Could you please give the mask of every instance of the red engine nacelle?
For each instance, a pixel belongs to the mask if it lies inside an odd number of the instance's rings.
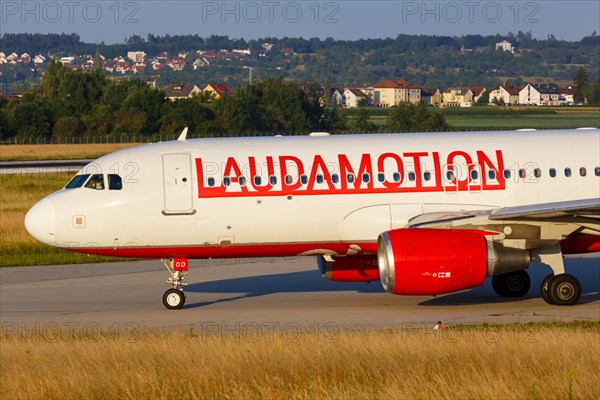
[[[527,268],[529,263],[529,253],[525,250],[518,250],[498,248],[486,240],[485,235],[490,233],[479,231],[427,229],[400,229],[382,233],[378,240],[378,261],[381,281],[385,290],[391,293],[403,295],[434,295],[454,292],[482,285],[486,276]]]
[[[335,256],[332,256],[330,261],[321,256],[316,257],[319,270],[324,278],[329,280],[341,282],[368,282],[380,280],[377,255],[371,255]]]
[[[600,236],[596,235],[582,234],[573,234],[568,237],[560,243],[562,252],[564,254],[579,254],[595,252],[600,252]]]

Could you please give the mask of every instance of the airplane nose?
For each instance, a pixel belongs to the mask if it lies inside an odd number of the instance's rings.
[[[27,213],[25,217],[25,227],[29,234],[39,241],[46,244],[55,242],[56,211],[54,206],[50,200],[44,198],[34,205]]]

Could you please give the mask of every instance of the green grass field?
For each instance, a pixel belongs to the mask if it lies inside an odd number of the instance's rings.
[[[528,128],[535,129],[565,129],[587,127],[596,127],[600,126],[600,114],[579,113],[535,114],[527,114],[509,113],[505,115],[484,115],[452,114],[446,115],[447,122],[456,129],[469,130],[507,130]]]
[[[600,127],[600,107],[556,107],[552,108],[544,107],[472,107],[470,108],[454,108],[436,109],[444,114],[448,123],[456,130],[499,130],[534,129],[568,129],[586,127]],[[387,108],[368,108],[372,121],[379,126],[385,125],[387,117],[391,110]],[[346,109],[342,111],[350,121],[355,114],[357,109]]]

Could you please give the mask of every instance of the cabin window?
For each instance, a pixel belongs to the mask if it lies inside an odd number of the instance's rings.
[[[277,183],[277,177],[273,175],[269,177],[269,183],[272,185],[276,185]]]
[[[306,185],[308,182],[308,176],[304,174],[300,176],[300,180],[303,185]]]
[[[261,185],[262,181],[261,177],[259,176],[255,176],[254,179],[254,185],[258,186]]]
[[[394,182],[400,182],[401,180],[401,174],[398,172],[394,172],[393,174],[393,178]]]
[[[549,174],[552,178],[556,177],[556,169],[554,168],[550,168],[549,170]]]
[[[570,177],[571,175],[571,169],[568,167],[564,169],[565,178],[566,177]]]
[[[385,174],[383,172],[379,172],[378,175],[378,182],[382,183],[385,182]]]
[[[540,178],[541,176],[541,169],[537,168],[535,169],[534,170],[534,175],[536,178]]]
[[[207,180],[207,183],[209,187],[214,187],[215,185],[215,179],[213,177],[209,177]]]
[[[507,179],[511,178],[511,171],[509,169],[505,169],[503,172],[504,178]]]
[[[362,180],[364,183],[368,183],[370,180],[370,174],[368,173],[363,173],[362,176]]]
[[[453,181],[455,177],[454,171],[448,170],[446,173],[446,177],[448,181]]]
[[[471,170],[470,174],[471,180],[477,180],[479,176],[478,171],[474,169],[472,170]]]
[[[293,184],[293,177],[290,175],[286,175],[285,178],[285,182],[288,186],[289,185]]]
[[[599,177],[600,177],[600,165],[599,167],[595,167],[595,175]]]
[[[90,177],[90,178],[84,187],[96,190],[104,190],[104,178],[102,174],[95,174]]]
[[[408,174],[408,178],[411,182],[416,180],[416,176],[415,172],[409,172]]]
[[[488,176],[490,180],[495,180],[496,178],[496,171],[494,170],[488,170]]]
[[[83,174],[85,175],[75,175],[68,183],[65,187],[67,189],[79,188],[80,187],[84,184],[89,177],[91,175],[87,174]]]
[[[231,181],[230,177],[224,177],[223,180],[223,185],[227,187],[228,186],[230,186],[231,182]]]
[[[355,179],[355,178],[354,174],[347,174],[347,182],[350,183],[354,183]]]
[[[580,172],[580,176],[585,177],[587,173],[586,169],[585,167],[581,167],[579,171]]]
[[[521,179],[525,179],[527,175],[526,170],[524,169],[520,169],[519,172],[519,176]]]
[[[109,190],[121,190],[122,188],[122,179],[119,175],[115,174],[108,174],[107,176],[108,178]]]
[[[426,181],[430,181],[431,179],[431,173],[429,171],[425,171],[424,174],[424,180]]]
[[[337,174],[332,174],[331,177],[331,182],[335,184],[339,183],[339,175]]]
[[[316,177],[316,181],[318,184],[322,184],[324,181],[324,176],[321,174],[317,174]]]
[[[238,178],[238,182],[240,186],[246,186],[246,178],[243,176],[239,176]]]

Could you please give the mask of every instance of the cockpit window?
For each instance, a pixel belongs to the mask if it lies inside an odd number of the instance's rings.
[[[102,174],[93,174],[85,185],[86,189],[87,188],[98,190],[103,190],[105,186],[104,185],[104,178]]]
[[[84,183],[89,177],[91,175],[87,174],[82,174],[84,175],[75,175],[69,182],[65,187],[65,189],[72,189],[81,187]]]
[[[113,174],[108,174],[107,176],[108,178],[109,190],[121,190],[122,188],[122,179],[119,175]]]

